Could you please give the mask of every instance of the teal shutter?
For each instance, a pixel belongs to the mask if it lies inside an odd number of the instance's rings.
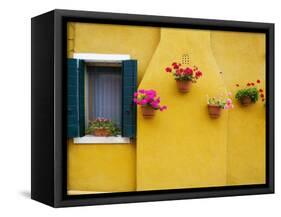
[[[68,59],[67,66],[67,137],[69,138],[80,137],[85,135],[85,114],[84,103],[85,105],[84,98],[84,62],[83,60],[73,59]]]
[[[135,138],[136,136],[136,106],[133,102],[133,95],[134,93],[137,89],[137,60],[124,60],[126,61],[122,61],[122,136],[125,137]]]

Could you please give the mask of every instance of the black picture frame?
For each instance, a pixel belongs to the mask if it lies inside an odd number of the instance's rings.
[[[61,207],[106,204],[151,201],[230,196],[274,193],[274,23],[263,23],[217,20],[171,17],[124,14],[65,10],[54,10],[33,18],[31,24],[31,53],[32,106],[32,117],[31,170],[32,174],[31,181],[31,198],[54,207]],[[66,116],[65,99],[64,94],[66,87],[65,81],[66,65],[66,25],[69,21],[114,24],[169,27],[216,30],[247,32],[260,32],[266,34],[266,158],[266,184],[256,185],[249,185],[187,189],[164,190],[100,194],[92,195],[66,195],[66,132],[65,128]]]

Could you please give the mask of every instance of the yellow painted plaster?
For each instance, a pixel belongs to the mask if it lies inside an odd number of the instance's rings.
[[[73,144],[72,140],[68,140],[68,190],[90,192],[108,192],[159,189],[185,188],[260,183],[264,183],[265,177],[265,106],[260,102],[247,108],[241,108],[237,102],[234,110],[222,112],[222,116],[216,120],[210,119],[207,112],[206,101],[206,95],[215,96],[222,92],[231,91],[235,93],[235,84],[260,79],[265,81],[265,40],[262,34],[191,30],[182,29],[142,27],[98,24],[72,23],[68,28],[68,57],[72,57],[74,52],[100,53],[111,54],[129,54],[138,61],[138,76],[139,88],[154,88],[161,97],[162,103],[168,106],[168,110],[156,114],[155,118],[145,121],[138,110],[137,137],[136,144]],[[178,93],[175,82],[171,75],[164,72],[164,68],[174,61],[180,61],[183,54],[189,54],[191,65],[197,65],[204,73],[203,77],[192,88],[191,92],[186,94]]]
[[[68,190],[73,191],[109,192],[124,191],[132,191],[136,189],[136,152],[135,143],[127,144],[87,144],[73,144],[73,140],[68,140]],[[77,23],[68,23],[68,57],[72,58],[74,53],[91,53],[114,54],[128,54],[133,58],[138,59],[138,79],[141,80],[148,63],[159,41],[160,29],[149,27],[139,27],[97,24]]]
[[[235,109],[229,113],[227,152],[227,159],[228,171],[227,175],[228,185],[257,184],[261,184],[265,183],[265,107],[264,103],[260,101],[255,104],[248,107],[241,107],[239,103],[235,100]],[[251,33],[245,33],[213,31],[211,34],[212,49],[217,62],[223,74],[222,75],[228,90],[234,93],[239,89],[234,85],[237,83],[243,86],[248,82],[256,82],[257,78],[261,80],[260,88],[264,88],[265,80],[265,34]]]
[[[137,190],[166,189],[196,187],[217,186],[226,185],[226,158],[227,126],[228,112],[224,111],[220,119],[214,120],[210,119],[207,112],[206,99],[207,94],[216,95],[225,90],[224,85],[210,47],[210,31],[186,30],[161,28],[161,39],[157,49],[151,61],[139,88],[152,88],[156,90],[161,97],[161,102],[169,107],[164,113],[157,112],[156,116],[150,120],[143,119],[139,111],[138,115],[137,136]],[[164,68],[173,62],[181,60],[181,55],[187,53],[190,55],[191,63],[200,66],[205,75],[197,84],[193,85],[191,92],[187,94],[182,94],[177,91],[176,83],[172,76],[164,72]]]
[[[75,39],[74,52],[91,53],[118,54],[130,54],[132,59],[138,59],[138,81],[143,77],[144,72],[159,41],[160,33],[160,28],[135,26],[117,25],[91,24],[82,23],[74,23],[75,33]]]
[[[135,174],[135,145],[131,144],[73,144],[72,140],[69,140],[68,145],[68,189],[70,190],[104,192],[113,192],[134,191],[136,183]]]

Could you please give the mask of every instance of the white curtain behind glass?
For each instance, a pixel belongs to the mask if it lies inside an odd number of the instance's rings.
[[[89,98],[89,102],[92,106],[89,105],[89,116],[93,119],[100,117],[107,118],[111,120],[115,123],[120,127],[121,123],[121,91],[122,91],[121,87],[122,83],[121,78],[121,67],[100,67],[90,66],[87,67],[89,78]]]

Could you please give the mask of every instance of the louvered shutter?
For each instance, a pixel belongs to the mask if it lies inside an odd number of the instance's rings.
[[[137,60],[124,60],[126,61],[122,61],[122,136],[125,137],[135,138],[136,136],[136,106],[133,102],[133,95],[134,93],[137,89]]]
[[[84,104],[85,106],[84,85],[84,61],[76,59],[68,59],[67,66],[67,137],[69,138],[80,137],[85,135],[85,111]]]

